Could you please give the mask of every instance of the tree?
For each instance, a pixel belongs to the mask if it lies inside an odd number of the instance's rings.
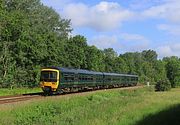
[[[156,60],[158,61],[154,62],[153,66],[154,70],[153,76],[155,81],[156,82],[160,80],[167,79],[166,73],[165,62],[164,62],[161,60]]]
[[[87,49],[86,53],[86,57],[87,69],[97,71],[105,71],[105,70],[104,67],[105,69],[104,59],[103,61],[104,57],[103,52],[95,47],[96,46],[88,46]]]
[[[171,86],[174,87],[178,85],[180,85],[180,62],[178,58],[179,57],[173,57],[175,56],[171,57],[162,59],[166,62],[166,66],[167,76],[171,83]]]
[[[65,54],[64,45],[68,39],[68,35],[72,30],[70,26],[70,20],[63,19],[52,9],[42,5],[39,0],[30,0],[32,1],[24,0],[10,0],[6,1],[0,1],[0,17],[1,15],[0,22],[0,62],[1,64],[0,69],[1,75],[0,73],[1,82],[7,86],[11,86],[15,83],[19,83],[19,85],[28,85],[37,83],[38,75],[36,70],[33,69],[39,68],[38,69],[42,66],[59,65],[63,65],[66,63],[64,62]]]
[[[0,13],[0,47],[0,81],[0,86],[7,87],[7,86],[11,86],[11,84],[13,84],[14,73],[15,69],[15,60],[13,60],[12,56],[13,52],[14,44],[15,46],[14,42],[11,41],[15,39],[15,38],[12,34],[12,33],[16,33],[14,29],[16,27],[14,23],[12,23],[16,15],[9,15],[5,8],[5,1],[0,1],[0,8],[1,6]]]
[[[142,53],[143,59],[148,62],[152,62],[156,61],[158,56],[156,52],[157,51],[151,50],[144,50]]]
[[[136,74],[135,61],[135,53],[131,53],[129,52],[127,53],[126,53],[122,55],[120,55],[123,59],[127,65],[129,70],[128,73],[131,74]]]
[[[119,56],[120,57],[116,57],[114,63],[114,64],[113,68],[114,66],[113,70],[114,72],[121,73],[128,73],[129,69],[128,65],[126,63],[123,59],[123,58]]]
[[[168,79],[163,79],[165,80],[161,80],[156,83],[155,88],[156,91],[169,91],[171,89],[171,85]]]
[[[87,67],[86,61],[86,57],[85,52],[87,48],[87,45],[86,38],[82,36],[78,35],[77,36],[71,37],[68,41],[65,47],[66,55],[67,53],[68,62],[67,67],[77,68],[81,68],[86,69]]]
[[[103,50],[104,56],[105,70],[107,72],[115,72],[113,70],[113,66],[115,62],[115,58],[117,57],[117,53],[112,49],[114,48],[107,48],[109,49],[105,49]]]

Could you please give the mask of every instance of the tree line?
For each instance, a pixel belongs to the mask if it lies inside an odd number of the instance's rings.
[[[40,68],[48,66],[56,66],[65,67],[86,69],[95,71],[106,72],[122,73],[135,74],[139,75],[139,82],[144,83],[149,82],[154,83],[162,79],[169,79],[173,87],[180,84],[180,59],[177,57],[166,57],[162,59],[158,59],[157,53],[153,50],[145,50],[141,52],[127,52],[127,53],[118,55],[112,48],[107,48],[103,50],[98,49],[96,46],[89,46],[85,37],[81,35],[72,36],[68,35],[72,32],[71,22],[70,20],[61,18],[53,9],[45,6],[38,0],[0,0],[0,87],[21,87],[23,86],[34,87],[39,85]]]

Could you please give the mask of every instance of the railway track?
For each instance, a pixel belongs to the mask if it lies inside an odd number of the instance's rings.
[[[12,103],[16,102],[29,100],[34,98],[38,98],[42,96],[40,95],[18,95],[14,96],[0,96],[0,104]]]
[[[39,99],[45,97],[43,94],[44,93],[29,93],[31,94],[27,94],[12,96],[0,96],[0,104],[5,104],[18,102],[23,101],[31,100],[32,99],[36,99],[34,98],[38,99],[39,97]],[[72,92],[64,93],[61,95],[52,95],[55,96],[62,96],[60,97],[65,96],[78,95],[82,95],[98,91],[106,91],[114,89],[127,90],[142,88],[144,86],[140,85],[137,85],[139,86],[131,87],[126,87],[118,88],[106,89],[102,89],[90,91],[80,92]]]

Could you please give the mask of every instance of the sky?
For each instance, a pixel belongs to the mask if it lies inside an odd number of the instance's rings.
[[[73,29],[72,35],[82,35],[86,37],[89,45],[94,45],[100,49],[113,48],[118,54],[122,54],[126,52],[139,52],[150,49],[155,50],[158,54],[160,58],[172,56],[176,56],[180,57],[180,0],[107,0],[105,1],[97,0],[42,0],[40,1],[45,5],[51,7],[59,14],[61,18],[67,19],[71,19],[71,25]]]

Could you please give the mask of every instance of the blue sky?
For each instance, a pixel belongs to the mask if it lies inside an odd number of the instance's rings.
[[[72,35],[77,35],[79,34],[85,36],[89,45],[96,45],[99,49],[110,48],[114,48],[114,50],[120,54],[122,53],[140,51],[148,49],[152,49],[156,51],[160,58],[167,56],[180,56],[180,0],[123,0],[109,0],[105,1],[97,0],[89,0],[91,1],[83,0],[40,0],[43,4],[51,7],[56,10],[57,14],[58,12],[62,18],[71,19],[73,29]]]

